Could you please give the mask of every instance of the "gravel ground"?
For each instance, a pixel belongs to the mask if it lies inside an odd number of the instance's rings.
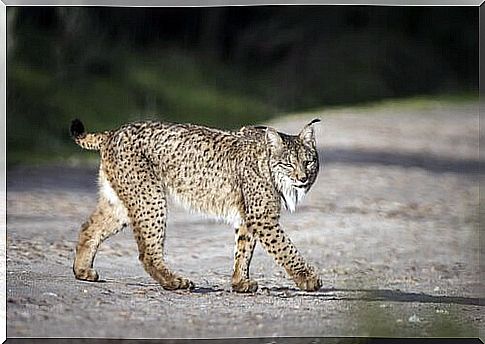
[[[92,283],[75,280],[71,269],[79,227],[93,209],[96,201],[96,169],[92,166],[18,166],[7,170],[7,336],[12,337],[210,338],[219,337],[325,336],[459,336],[482,337],[484,324],[479,273],[479,215],[478,104],[450,105],[434,104],[421,107],[390,106],[384,109],[341,109],[324,112],[317,139],[323,165],[315,185],[296,213],[282,215],[282,225],[304,256],[318,267],[325,286],[316,293],[301,292],[258,245],[251,266],[252,276],[259,281],[259,291],[249,295],[232,294],[230,290],[233,244],[233,229],[174,207],[170,208],[167,239],[167,262],[177,271],[193,280],[197,286],[192,292],[163,290],[145,273],[137,259],[137,248],[130,229],[108,240],[100,249],[95,265],[103,282]],[[283,131],[293,133],[318,114],[302,114],[276,120],[270,124]]]

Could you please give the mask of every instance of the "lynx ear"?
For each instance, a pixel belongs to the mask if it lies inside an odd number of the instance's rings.
[[[321,121],[321,120],[317,118],[318,119],[314,119],[306,125],[305,126],[302,130],[299,135],[299,138],[306,144],[312,147],[315,147],[315,141],[313,124]]]
[[[275,129],[270,127],[267,127],[265,133],[266,144],[276,150],[281,150],[283,147],[283,141],[281,137]]]

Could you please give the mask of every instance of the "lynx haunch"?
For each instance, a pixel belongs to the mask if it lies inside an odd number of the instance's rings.
[[[280,226],[279,221],[282,206],[292,211],[314,183],[319,170],[319,165],[313,127],[314,120],[305,126],[297,136],[283,134],[270,127],[256,126],[244,127],[237,131],[224,131],[197,125],[147,121],[127,124],[115,130],[95,133],[86,133],[82,121],[74,120],[71,125],[71,134],[77,144],[86,149],[99,150],[101,157],[99,171],[99,198],[97,206],[87,222],[83,224],[79,236],[73,268],[76,279],[98,281],[98,274],[92,267],[99,244],[126,226],[131,225],[139,249],[139,258],[147,272],[166,289],[179,289],[192,288],[195,284],[171,271],[164,261],[164,242],[167,218],[167,197],[172,197],[186,207],[224,220],[234,226],[236,234],[232,289],[237,292],[253,292],[257,290],[257,283],[249,278],[249,267],[256,241],[283,267],[299,288],[309,291],[319,290],[321,282],[313,267],[307,264]]]

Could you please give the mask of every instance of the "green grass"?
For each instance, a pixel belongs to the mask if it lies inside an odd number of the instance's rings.
[[[392,107],[398,108],[402,110],[420,110],[433,108],[439,106],[461,105],[467,103],[478,102],[478,93],[468,92],[463,93],[430,95],[424,95],[405,98],[391,99],[386,99],[374,102],[361,104],[360,107],[362,111],[379,110],[388,109]]]
[[[374,113],[383,112],[418,111],[424,111],[441,107],[458,106],[468,104],[478,103],[479,100],[478,93],[470,92],[463,92],[463,93],[428,95],[400,98],[392,98],[375,101],[366,102],[344,105],[336,105],[314,108],[308,110],[289,113],[279,113],[278,117],[284,117],[288,120],[301,117],[308,117],[312,116],[322,118],[333,116],[338,116],[350,113],[355,114],[359,114],[363,116]]]
[[[350,318],[357,328],[356,332],[363,336],[378,337],[478,337],[478,329],[473,325],[467,322],[460,307],[454,305],[442,304],[415,304],[411,306],[394,302],[367,302],[364,308],[356,309],[353,313]],[[449,313],[441,314],[434,311],[437,309],[447,309]]]

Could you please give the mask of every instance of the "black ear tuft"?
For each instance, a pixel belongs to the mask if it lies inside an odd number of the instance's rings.
[[[85,130],[83,123],[78,119],[75,119],[71,122],[70,131],[71,136],[75,138],[80,136],[80,135],[84,134]]]
[[[308,125],[311,125],[315,123],[321,122],[321,119],[317,118],[313,119]]]

